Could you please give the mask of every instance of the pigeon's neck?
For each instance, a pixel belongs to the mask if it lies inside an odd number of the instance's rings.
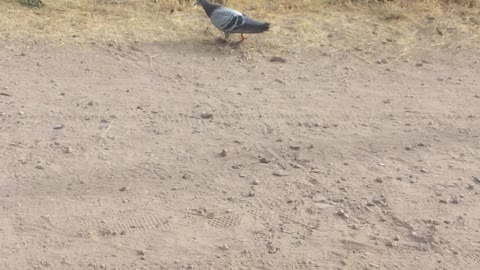
[[[221,6],[217,5],[218,4],[213,4],[207,0],[204,0],[200,2],[201,7],[202,6],[206,13],[208,17],[210,17],[214,10]]]

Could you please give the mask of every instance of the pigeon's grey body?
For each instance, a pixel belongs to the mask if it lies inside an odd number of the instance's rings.
[[[221,5],[211,3],[209,0],[197,0],[196,3],[202,6],[206,13],[209,18],[216,28],[225,33],[225,38],[228,38],[231,33],[250,34],[257,33],[261,33],[269,30],[270,24],[265,22],[260,22],[253,19],[235,10],[225,7]],[[243,35],[242,38],[243,41]]]

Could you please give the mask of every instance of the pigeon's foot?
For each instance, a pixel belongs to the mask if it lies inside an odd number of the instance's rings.
[[[227,44],[228,42],[226,39],[222,38],[218,38],[214,41],[218,44]]]
[[[242,32],[241,37],[240,43],[241,42],[242,42],[247,39]]]
[[[243,41],[247,39],[242,33],[241,35],[241,39],[238,41],[232,43],[231,46],[236,47],[238,47]]]

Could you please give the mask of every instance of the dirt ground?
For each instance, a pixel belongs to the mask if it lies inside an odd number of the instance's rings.
[[[480,54],[475,50],[423,50],[412,54],[407,61],[358,56],[354,50],[328,47],[286,51],[276,63],[271,61],[272,54],[262,50],[252,36],[243,47],[236,48],[192,39],[187,42],[126,45],[57,46],[53,44],[2,41],[0,49],[0,269],[426,269],[480,269]],[[381,47],[372,55],[386,53]]]

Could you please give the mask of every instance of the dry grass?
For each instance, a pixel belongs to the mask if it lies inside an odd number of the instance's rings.
[[[273,26],[268,34],[255,36],[252,42],[261,42],[263,47],[278,50],[297,48],[321,48],[327,46],[334,46],[340,49],[354,49],[370,53],[373,47],[387,39],[395,39],[398,46],[392,49],[398,55],[408,54],[416,46],[422,46],[418,40],[418,34],[431,35],[429,42],[434,46],[451,46],[461,38],[466,46],[477,44],[480,12],[477,4],[480,0],[453,0],[394,0],[390,1],[370,0],[231,0],[218,0],[225,4],[240,10],[252,16],[271,22]],[[212,40],[221,34],[210,24],[202,9],[193,6],[193,0],[42,0],[46,7],[33,9],[19,5],[17,0],[3,0],[3,17],[0,21],[0,39],[9,40],[47,40],[65,44],[156,42],[185,43]],[[455,31],[446,31],[453,27]]]

